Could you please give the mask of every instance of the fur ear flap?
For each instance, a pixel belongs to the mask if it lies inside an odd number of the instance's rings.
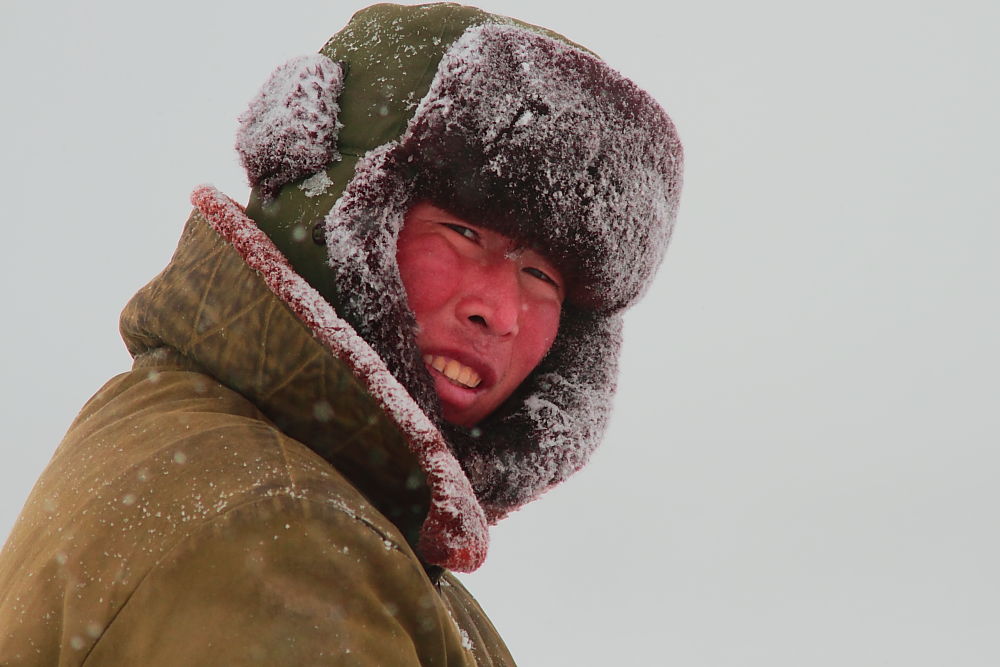
[[[339,107],[337,101],[343,86],[343,70],[340,64],[321,54],[295,57],[275,71],[250,103],[247,111],[240,116],[236,147],[252,187],[259,187],[265,198],[272,198],[283,185],[315,173],[340,156],[336,149],[337,133],[342,126],[338,121]]]

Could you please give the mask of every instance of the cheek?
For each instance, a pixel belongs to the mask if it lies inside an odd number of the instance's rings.
[[[401,245],[396,258],[409,304],[419,321],[422,316],[433,312],[449,301],[456,285],[460,283],[460,273],[456,262],[445,253],[435,252],[435,248],[425,248],[423,243],[406,246]]]
[[[528,366],[525,376],[537,365],[549,350],[557,335],[560,321],[561,307],[557,302],[547,302],[539,304],[526,304],[524,311],[524,323],[519,334],[525,365]]]

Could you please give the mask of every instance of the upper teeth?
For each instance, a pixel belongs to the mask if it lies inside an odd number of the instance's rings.
[[[475,388],[480,384],[481,380],[480,376],[472,369],[453,359],[441,356],[429,355],[425,355],[423,359],[425,363],[441,373],[449,379],[457,383],[470,388]]]

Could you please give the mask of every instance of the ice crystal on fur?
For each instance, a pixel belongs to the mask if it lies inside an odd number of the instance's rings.
[[[334,184],[325,171],[320,171],[303,181],[299,186],[307,197],[315,197],[320,195],[327,191]]]

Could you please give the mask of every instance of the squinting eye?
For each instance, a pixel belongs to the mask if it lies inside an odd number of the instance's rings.
[[[559,287],[558,283],[544,272],[534,267],[525,267],[523,270],[534,277],[545,282],[549,283],[558,289]]]
[[[470,241],[477,242],[479,241],[479,234],[475,231],[465,226],[452,223],[440,223],[442,224]]]

